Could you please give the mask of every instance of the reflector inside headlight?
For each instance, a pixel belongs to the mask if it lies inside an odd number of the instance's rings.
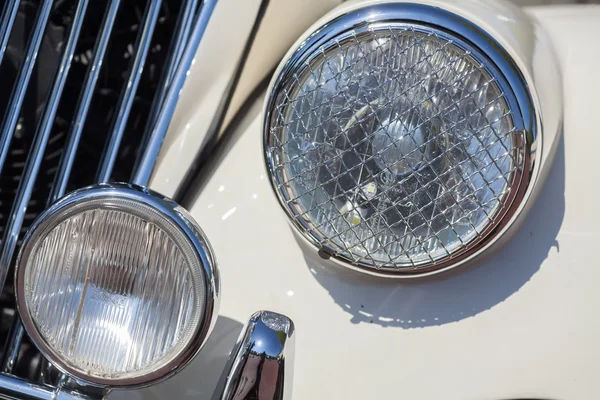
[[[399,21],[380,21],[352,26],[344,15],[310,37],[287,61],[277,77],[267,108],[265,151],[272,182],[285,209],[305,236],[328,253],[367,269],[397,273],[415,273],[447,266],[486,240],[507,214],[529,172],[531,137],[527,137],[521,114],[511,87],[502,73],[485,54],[462,37],[430,25]],[[372,12],[384,20],[385,13]]]
[[[200,231],[177,205],[148,191],[130,186],[103,185],[96,188],[82,190],[64,198],[40,216],[25,240],[17,271],[17,292],[19,307],[25,326],[36,343],[58,367],[82,379],[95,383],[119,386],[137,385],[154,380],[182,367],[198,349],[206,336],[214,314],[216,289],[214,262],[207,243]]]

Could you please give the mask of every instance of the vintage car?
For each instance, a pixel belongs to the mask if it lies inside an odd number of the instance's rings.
[[[600,269],[595,266],[595,248],[600,242],[600,219],[592,187],[598,179],[596,116],[600,109],[600,5],[596,1],[502,0],[4,0],[0,6],[0,250],[1,320],[0,399],[197,399],[230,400],[335,399],[600,399],[594,362],[600,357],[598,312]]]

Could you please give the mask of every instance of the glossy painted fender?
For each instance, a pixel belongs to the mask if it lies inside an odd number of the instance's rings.
[[[549,32],[556,47],[564,75],[564,138],[558,142],[556,157],[541,193],[519,231],[498,253],[473,268],[443,279],[404,283],[367,276],[323,263],[311,250],[302,247],[268,184],[261,152],[262,100],[256,101],[191,211],[213,245],[221,269],[223,286],[220,320],[211,338],[222,345],[203,352],[185,372],[165,383],[144,391],[144,398],[191,398],[205,392],[219,357],[228,347],[224,342],[228,335],[235,338],[241,326],[255,310],[267,308],[290,316],[297,328],[294,392],[295,399],[362,399],[367,398],[480,399],[535,398],[598,399],[596,363],[600,353],[597,311],[600,299],[597,287],[600,271],[595,265],[596,248],[600,237],[600,222],[593,185],[599,177],[595,159],[600,139],[596,133],[595,115],[600,107],[600,82],[596,73],[600,60],[600,48],[596,42],[600,34],[600,6],[531,8],[531,12]]]

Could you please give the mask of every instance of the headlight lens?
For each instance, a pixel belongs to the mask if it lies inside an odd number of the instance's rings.
[[[38,345],[49,354],[50,359],[77,377],[91,382],[121,386],[140,384],[164,376],[189,361],[190,352],[195,353],[207,332],[213,312],[215,291],[213,260],[207,244],[197,229],[181,210],[164,199],[134,187],[105,185],[94,189],[87,189],[68,196],[42,215],[25,241],[17,272],[17,288],[20,308],[26,327]]]
[[[483,53],[462,38],[431,26],[394,21],[371,23],[338,32],[311,48],[307,45],[299,49],[285,65],[277,79],[267,108],[265,153],[273,185],[285,209],[308,239],[337,257],[370,270],[397,273],[417,273],[446,266],[457,257],[480,244],[501,221],[513,203],[530,166],[528,141],[516,102],[504,77]],[[322,32],[336,30],[330,27]]]

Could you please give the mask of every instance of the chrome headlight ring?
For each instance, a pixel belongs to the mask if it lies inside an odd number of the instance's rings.
[[[314,30],[284,60],[271,83],[265,113],[263,140],[265,159],[271,183],[281,205],[302,237],[316,247],[321,255],[329,256],[343,265],[371,274],[392,277],[418,277],[439,273],[469,262],[487,251],[511,228],[528,203],[539,176],[542,152],[541,117],[537,96],[511,55],[488,33],[467,19],[438,7],[407,3],[378,3],[349,11]],[[288,105],[302,96],[308,98],[307,93],[331,104],[335,99],[316,92],[323,90],[324,82],[319,80],[311,63],[320,58],[320,63],[326,63],[333,52],[339,51],[344,59],[350,51],[343,47],[349,40],[360,46],[362,37],[372,36],[374,41],[381,40],[376,33],[388,30],[395,34],[408,31],[413,35],[433,36],[441,47],[454,46],[477,64],[489,78],[487,85],[496,85],[510,115],[511,157],[515,167],[505,176],[506,188],[497,199],[500,206],[484,217],[488,220],[483,228],[473,226],[475,233],[463,241],[460,236],[450,251],[441,243],[440,257],[427,254],[421,259],[407,257],[399,262],[400,257],[387,251],[391,241],[381,240],[373,224],[364,227],[365,235],[353,228],[365,224],[374,215],[380,218],[382,213],[364,211],[357,203],[343,198],[347,193],[370,191],[375,194],[361,193],[361,203],[371,205],[378,189],[373,178],[382,175],[381,171],[372,174],[365,182],[361,182],[362,167],[359,178],[354,177],[349,189],[338,182],[359,166],[343,161],[344,151],[354,150],[364,142],[369,142],[372,150],[374,128],[361,128],[365,134],[360,140],[344,139],[351,143],[341,152],[337,148],[340,132],[345,133],[350,123],[337,124],[338,135],[321,141],[320,149],[295,144],[297,153],[289,155],[290,135],[286,130],[295,130],[316,137],[324,132],[326,139],[328,127],[321,123],[310,125],[310,118],[319,119],[318,106],[309,102],[305,107],[308,117]],[[296,160],[309,164],[311,152],[321,158],[311,166],[315,171],[324,166],[323,160],[337,160],[337,174],[331,166],[326,171],[338,187],[329,193],[330,198],[315,199],[314,191],[324,182],[313,177],[314,182],[302,187],[304,192],[293,187],[294,180],[306,179],[308,168],[289,167]],[[413,172],[417,169],[406,153],[425,152],[426,141],[414,144],[402,154],[402,148],[391,155],[399,157],[394,169]],[[336,112],[329,112],[327,117],[331,120],[339,117],[344,107],[352,108],[347,100],[349,89],[347,85],[335,94],[346,96],[346,103]],[[348,64],[333,71],[336,90],[340,89],[339,74],[354,67]],[[320,205],[336,203],[329,215],[321,209],[313,213],[316,204]],[[421,224],[439,240],[430,220]],[[366,120],[357,110],[353,110],[355,125]],[[428,237],[421,237],[416,246],[426,249]],[[370,160],[381,156],[382,150],[370,152]],[[384,228],[401,225],[398,221],[383,223]],[[418,178],[417,190],[430,183]],[[301,197],[310,192],[314,195],[307,201]],[[367,59],[369,51],[365,51],[357,58]],[[389,162],[380,170],[391,170]],[[405,246],[399,245],[400,251],[407,253]],[[366,244],[369,240],[374,243],[370,249]],[[411,51],[411,45],[399,51]],[[415,108],[415,103],[409,102],[408,108]],[[456,233],[450,222],[446,217],[447,224]],[[374,67],[363,61],[363,67]],[[395,182],[406,183],[406,179],[399,179]],[[321,228],[331,224],[329,231]],[[419,217],[426,219],[418,208]],[[370,105],[367,114],[375,108]],[[444,190],[451,193],[446,184]],[[433,203],[437,199],[428,196]]]
[[[219,276],[212,250],[204,234],[186,210],[171,200],[143,187],[127,184],[101,184],[71,192],[41,214],[25,236],[15,271],[15,288],[19,313],[27,333],[43,355],[61,371],[86,384],[109,389],[147,386],[167,378],[187,365],[204,344],[216,321],[219,302]],[[161,347],[152,344],[161,340]]]

